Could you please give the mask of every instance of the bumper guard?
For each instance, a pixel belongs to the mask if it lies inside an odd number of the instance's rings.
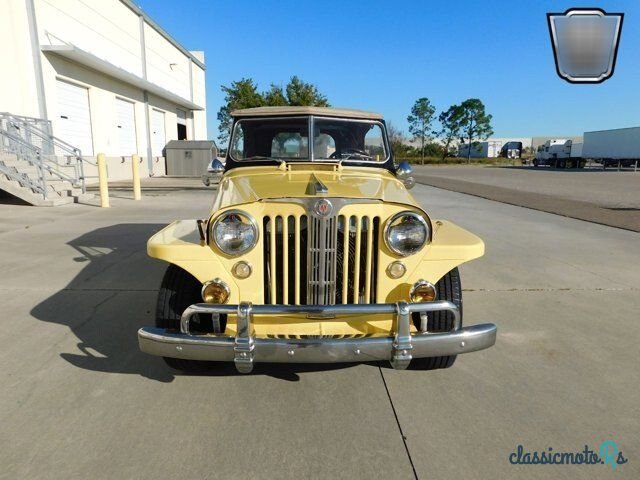
[[[194,360],[213,361],[233,361],[240,373],[250,373],[255,362],[309,363],[356,362],[388,360],[395,369],[406,369],[412,358],[454,355],[490,348],[495,343],[497,328],[494,324],[480,324],[461,328],[461,316],[457,306],[447,300],[423,303],[371,304],[313,305],[255,305],[245,302],[235,305],[194,304],[187,308],[181,317],[181,333],[176,333],[158,328],[144,327],[139,330],[138,335],[140,349],[148,354]],[[378,314],[395,314],[396,322],[395,336],[371,336],[345,339],[325,338],[256,338],[253,328],[253,315],[275,315],[279,314],[304,314],[318,316]],[[217,314],[228,314],[237,315],[237,335],[233,337],[221,335],[190,335],[189,330],[190,317],[198,313]],[[411,312],[450,311],[454,316],[454,325],[451,331],[440,333],[419,332],[411,334]]]

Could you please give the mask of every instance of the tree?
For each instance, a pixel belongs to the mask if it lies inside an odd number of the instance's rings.
[[[268,91],[263,94],[266,105],[273,106],[286,106],[289,104],[287,99],[284,94],[282,87],[272,84],[269,91]]]
[[[257,86],[253,80],[242,78],[241,80],[232,82],[230,87],[222,86],[221,88],[225,95],[225,103],[220,109],[217,116],[219,123],[219,139],[223,145],[228,137],[231,126],[231,111],[243,108],[249,108],[263,106],[265,103],[264,97],[257,91]]]
[[[442,151],[442,160],[444,161],[450,151],[451,143],[454,139],[461,137],[462,126],[463,110],[460,105],[452,105],[448,110],[441,112],[438,118],[441,128],[436,134],[441,138],[444,144]]]
[[[387,135],[389,140],[390,146],[392,150],[395,155],[399,155],[404,149],[404,140],[402,131],[396,127],[391,122],[387,122],[386,125]]]
[[[427,97],[422,97],[415,102],[411,110],[411,114],[406,118],[409,124],[409,131],[415,139],[420,141],[421,162],[424,163],[424,145],[430,140],[431,130],[431,125],[433,121],[435,113],[435,109]]]
[[[468,141],[467,160],[470,164],[471,151],[472,145],[476,146],[478,142],[473,139],[484,140],[493,134],[491,123],[492,115],[486,114],[484,105],[479,99],[473,98],[464,101],[460,106],[462,110],[461,126],[463,134]]]
[[[425,145],[424,152],[425,150],[425,155],[429,157],[439,157],[443,155],[443,146],[440,144],[436,142],[430,142]]]
[[[296,76],[292,76],[286,88],[286,93],[288,105],[295,106],[316,106],[325,107],[329,106],[327,99],[324,95],[320,94],[316,87],[312,84],[303,81]]]
[[[217,115],[219,122],[219,140],[223,144],[227,141],[232,123],[231,112],[236,109],[266,106],[329,106],[327,99],[314,85],[303,81],[298,76],[292,76],[285,89],[272,83],[270,89],[264,92],[259,92],[257,84],[251,79],[243,79],[232,82],[230,86],[221,86],[222,90],[225,94],[225,103],[220,109]]]

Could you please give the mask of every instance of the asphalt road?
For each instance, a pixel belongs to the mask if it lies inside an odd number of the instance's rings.
[[[495,166],[468,166],[464,165],[422,166],[415,165],[414,168],[416,172],[434,177],[452,179],[543,195],[551,195],[566,200],[588,202],[601,207],[613,209],[620,208],[633,208],[640,209],[640,171],[634,172],[632,168],[619,171],[612,169],[602,170],[598,168],[570,169],[555,169],[547,167]]]
[[[639,234],[419,185],[413,191],[434,217],[448,218],[479,234],[487,243],[487,256],[462,267],[466,323],[496,322],[500,330],[494,348],[460,357],[452,369],[434,372],[394,371],[385,365],[325,366],[259,366],[251,376],[238,375],[232,366],[223,366],[207,375],[184,375],[171,370],[160,360],[137,352],[136,329],[153,321],[154,303],[164,265],[145,256],[145,239],[172,219],[204,216],[211,201],[211,190],[153,190],[140,203],[114,197],[109,211],[75,204],[50,210],[0,204],[0,300],[1,310],[0,348],[0,478],[136,478],[386,478],[546,478],[640,478],[640,360],[639,354],[640,266]],[[629,461],[612,472],[610,466],[513,466],[508,455],[521,445],[527,450],[582,451],[586,445],[596,449],[605,440],[614,440]]]
[[[609,226],[640,232],[640,173],[628,170],[618,171],[595,169],[560,169],[525,167],[461,166],[414,166],[414,177],[418,183],[452,191],[468,194],[513,205],[520,206]]]

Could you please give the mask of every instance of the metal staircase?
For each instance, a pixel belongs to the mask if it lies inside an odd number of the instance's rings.
[[[95,165],[83,156],[80,150],[52,135],[51,123],[45,120],[6,113],[0,113],[0,189],[5,191],[33,205],[40,206],[53,206],[87,200],[94,196],[86,193],[84,166],[87,163]]]

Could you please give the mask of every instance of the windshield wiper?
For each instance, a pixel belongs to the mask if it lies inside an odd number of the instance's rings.
[[[267,156],[255,155],[256,156],[247,157],[243,158],[244,161],[249,160],[272,160],[281,161],[281,159]]]
[[[348,153],[342,155],[342,159],[343,161],[368,159],[369,161],[373,161],[373,157],[369,155],[365,154],[357,153]]]

